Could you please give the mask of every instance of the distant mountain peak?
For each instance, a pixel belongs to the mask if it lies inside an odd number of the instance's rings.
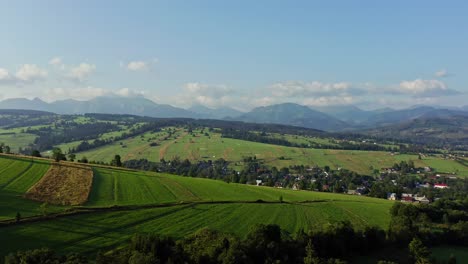
[[[255,108],[251,111],[242,115],[235,120],[238,120],[248,122],[283,124],[330,131],[343,129],[349,125],[346,123],[333,117],[318,111],[309,108],[309,107],[293,103],[282,103],[268,106],[264,106]]]

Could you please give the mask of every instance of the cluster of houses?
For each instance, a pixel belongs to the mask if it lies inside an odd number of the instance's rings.
[[[399,174],[400,172],[401,171],[396,168],[392,167],[386,167],[380,169],[381,176],[383,176],[387,174]],[[411,171],[415,173],[417,174],[426,173],[428,173],[434,170],[430,167],[426,166],[427,167],[418,168]]]
[[[403,193],[402,192],[400,201],[403,202],[408,203],[425,204],[429,204],[431,201],[425,196],[419,196],[407,193]],[[397,194],[395,193],[388,193],[387,195],[387,199],[395,201],[398,200]]]

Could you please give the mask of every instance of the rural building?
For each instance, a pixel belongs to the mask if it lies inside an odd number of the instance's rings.
[[[434,184],[434,188],[440,189],[444,189],[449,188],[447,184]]]
[[[401,201],[403,202],[407,202],[411,203],[415,200],[414,199],[412,194],[402,193],[402,196]]]
[[[397,198],[396,193],[387,193],[387,199],[390,200],[394,201],[398,199]]]
[[[414,197],[415,203],[419,203],[428,204],[430,203],[430,200],[425,196],[420,197],[416,196]]]
[[[428,183],[422,184],[420,184],[418,183],[416,186],[418,188],[428,188],[432,186]]]

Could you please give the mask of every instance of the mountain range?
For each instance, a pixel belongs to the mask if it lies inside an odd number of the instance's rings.
[[[87,101],[80,101],[71,99],[55,101],[50,103],[45,102],[38,98],[30,99],[21,98],[7,99],[0,102],[0,109],[19,109],[45,111],[60,114],[79,114],[90,113],[125,114],[164,118],[177,118],[220,119],[259,123],[271,123],[304,127],[329,131],[360,130],[399,124],[417,119],[427,120],[432,118],[445,119],[455,116],[468,116],[468,106],[450,109],[426,106],[415,106],[410,108],[398,110],[387,108],[372,110],[364,110],[352,105],[342,106],[310,107],[292,103],[285,103],[259,107],[245,113],[229,107],[222,107],[215,109],[200,105],[194,105],[187,109],[180,108],[165,104],[159,104],[141,96],[131,97],[112,96],[100,96]]]

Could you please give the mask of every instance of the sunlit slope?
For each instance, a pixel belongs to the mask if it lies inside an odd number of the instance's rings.
[[[135,205],[166,203],[185,201],[255,201],[259,200],[268,201],[279,201],[280,197],[285,201],[290,202],[323,200],[332,201],[337,201],[342,200],[388,204],[387,201],[379,199],[321,192],[301,191],[295,191],[287,189],[279,189],[273,188],[231,183],[215,180],[177,176],[166,174],[146,172],[136,172],[124,170],[103,168],[94,168],[94,180],[90,197],[87,206]]]
[[[177,176],[165,174],[132,171],[121,169],[94,167],[93,185],[89,199],[84,206],[95,211],[16,225],[0,227],[0,256],[15,250],[48,247],[63,253],[73,251],[92,254],[122,244],[135,233],[147,232],[170,235],[179,238],[205,227],[244,236],[253,225],[260,223],[278,224],[287,231],[292,233],[343,220],[350,221],[355,227],[376,226],[387,228],[390,219],[389,210],[393,202],[381,199],[330,193],[288,190],[229,183],[215,180]],[[37,213],[37,203],[24,200],[21,196],[39,177],[34,180],[22,173],[20,177],[9,177],[17,179],[7,186],[17,189],[16,195],[8,197],[2,189],[1,194],[15,204],[5,213],[6,203],[2,203],[2,216],[13,217],[19,207],[23,212],[29,208],[31,214]],[[16,163],[11,168],[20,167],[27,172],[28,162],[45,172],[49,164],[35,161],[20,160],[26,164]],[[120,208],[114,205],[129,207]],[[281,196],[284,203],[279,202]]]
[[[245,203],[221,204],[180,205],[163,208],[88,214],[23,225],[0,228],[0,242],[3,246],[0,250],[0,255],[15,250],[42,247],[48,247],[61,252],[70,252],[95,253],[100,250],[120,245],[135,233],[150,233],[165,234],[180,238],[197,230],[206,227],[240,236],[244,236],[252,226],[259,223],[270,224],[277,224],[289,232],[294,233],[302,229],[307,231],[312,228],[319,228],[323,225],[342,220],[347,220],[359,228],[369,225],[385,228],[389,221],[389,203],[344,201],[320,202],[301,204],[253,204]]]
[[[40,179],[47,171],[49,167],[49,163],[41,160],[28,160],[2,156],[0,159],[0,220],[13,218],[18,211],[23,216],[27,216],[39,214],[39,210],[40,203],[34,202],[23,198],[24,193]]]
[[[462,176],[468,176],[468,167],[453,160],[436,157],[425,157],[420,161],[417,155],[404,154],[394,155],[388,152],[377,151],[340,150],[303,148],[281,146],[227,138],[222,138],[220,134],[212,133],[207,136],[198,133],[195,137],[186,133],[179,132],[169,139],[163,140],[163,133],[149,133],[112,143],[101,147],[78,153],[79,158],[85,156],[90,160],[110,162],[116,154],[121,155],[123,160],[138,159],[147,159],[151,161],[158,161],[163,158],[169,161],[175,157],[186,158],[193,161],[223,158],[234,163],[240,161],[245,157],[255,156],[270,165],[278,167],[287,167],[291,165],[308,165],[329,166],[333,168],[343,168],[364,174],[370,174],[373,170],[391,166],[402,161],[414,160],[416,166],[429,166],[435,168],[440,172],[456,173]],[[150,146],[153,141],[158,146]]]

